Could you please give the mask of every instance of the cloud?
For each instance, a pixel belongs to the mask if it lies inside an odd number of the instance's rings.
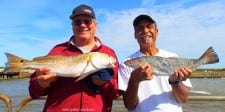
[[[1,18],[0,31],[1,38],[0,45],[0,53],[1,57],[0,62],[0,66],[5,66],[1,63],[6,63],[6,58],[3,53],[7,52],[12,53],[22,57],[30,59],[36,56],[46,55],[53,46],[60,41],[60,42],[65,41],[65,37],[70,31],[70,23],[62,19],[65,15],[59,11],[64,11],[66,7],[61,7],[62,4],[54,2],[54,4],[49,5],[51,2],[51,0],[45,1],[47,0],[40,0],[36,2],[25,0],[14,0],[13,2],[3,1],[1,2],[0,7]],[[60,4],[60,8],[54,8]],[[68,36],[66,39],[68,40]]]
[[[37,20],[33,22],[33,26],[36,28],[40,29],[42,31],[57,30],[63,28],[65,23],[63,22],[65,21],[60,20],[57,18],[47,18],[41,19],[42,18],[38,19]]]
[[[119,11],[109,12],[111,11],[106,11],[104,17],[105,17],[104,21],[101,21],[99,27],[99,34],[102,39],[106,43],[114,48],[121,61],[127,56],[134,52],[134,51],[138,50],[138,46],[136,40],[134,39],[132,22],[135,16],[142,13],[151,15],[157,22],[159,29],[158,46],[161,48],[178,53],[181,57],[192,58],[199,58],[204,51],[210,46],[213,46],[220,56],[221,57],[225,57],[223,52],[224,52],[223,42],[225,33],[222,29],[225,29],[225,22],[222,21],[225,15],[225,11],[223,9],[225,5],[224,1],[211,1],[197,4],[187,7],[180,7],[185,3],[181,4],[175,4],[178,5],[174,7],[174,3],[170,4],[166,4],[165,6],[161,5],[156,6],[153,8],[150,7]],[[224,59],[222,59],[220,63],[208,67],[220,66],[218,67],[224,67]]]

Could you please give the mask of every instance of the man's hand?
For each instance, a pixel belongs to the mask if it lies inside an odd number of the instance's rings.
[[[51,82],[53,82],[56,78],[57,77],[55,73],[51,73],[49,68],[45,67],[46,68],[41,68],[36,70],[35,72],[37,77],[38,84],[42,87],[45,88],[49,87]]]
[[[150,65],[146,63],[142,65],[136,69],[131,73],[131,80],[136,80],[136,82],[139,82],[145,80],[151,80],[153,77],[153,70],[151,66],[152,65]]]
[[[189,90],[184,84],[180,83],[180,81],[184,81],[190,77],[192,73],[192,70],[186,67],[182,67],[173,74],[169,76],[169,80],[168,78],[170,85],[171,83],[172,88],[172,92],[175,97],[177,101],[177,102],[184,103],[188,101]]]
[[[183,67],[178,70],[173,74],[169,76],[169,81],[172,82],[180,81],[184,81],[191,76],[192,72],[192,70],[186,67]]]
[[[102,80],[100,79],[95,77],[91,77],[92,82],[97,86],[102,86],[108,81]]]

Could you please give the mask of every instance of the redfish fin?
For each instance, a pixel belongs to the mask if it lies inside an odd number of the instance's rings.
[[[209,47],[199,59],[203,64],[211,64],[219,62],[219,58],[217,54],[214,50],[213,47]]]
[[[88,75],[92,73],[93,72],[90,72],[84,73],[87,68],[90,64],[92,65],[91,61],[88,61],[86,66],[83,70],[79,75],[75,75],[79,77],[74,81],[76,82],[81,80],[88,76]]]
[[[22,58],[15,55],[9,53],[5,53],[6,56],[8,61],[7,62],[5,65],[5,68],[3,72],[19,72],[23,65],[24,60],[25,61],[29,61],[27,60]]]
[[[88,76],[90,73],[85,73],[87,74],[78,75],[77,79],[74,81],[76,82],[81,80]]]

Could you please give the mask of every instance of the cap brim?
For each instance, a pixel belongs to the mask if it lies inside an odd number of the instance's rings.
[[[79,15],[85,15],[89,16],[93,18],[96,18],[94,16],[88,13],[76,13],[78,14],[74,14],[70,16],[70,19],[72,19]]]
[[[146,15],[140,15],[136,17],[133,22],[133,26],[136,26],[140,21],[145,20],[146,20],[152,23],[156,23],[155,22],[150,16]]]

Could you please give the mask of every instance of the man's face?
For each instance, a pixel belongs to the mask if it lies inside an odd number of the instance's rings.
[[[158,35],[158,31],[157,27],[155,23],[150,23],[150,22],[146,20],[143,20],[139,22],[137,26],[135,26],[135,37],[137,40],[140,46],[146,46],[146,47],[150,46],[155,45],[157,36]]]
[[[94,37],[95,35],[95,33],[97,25],[96,20],[91,17],[87,15],[80,15],[76,16],[74,19],[73,17],[72,23],[72,27],[74,35],[77,38],[84,39],[88,39]]]

